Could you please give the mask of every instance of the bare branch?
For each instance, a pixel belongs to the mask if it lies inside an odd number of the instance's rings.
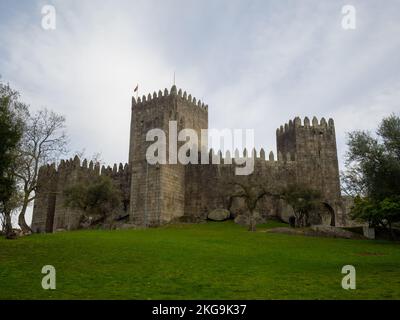
[[[24,193],[24,199],[20,215],[19,222],[24,221],[24,218],[21,221],[21,215],[23,218],[28,204],[35,199],[34,191],[36,191],[39,168],[43,165],[58,158],[67,152],[67,138],[66,134],[63,130],[65,127],[65,119],[64,117],[46,109],[42,109],[34,114],[27,117],[22,139],[18,151],[18,164],[14,175],[19,179],[21,187]]]

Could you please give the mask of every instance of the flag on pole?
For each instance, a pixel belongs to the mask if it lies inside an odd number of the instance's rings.
[[[137,84],[134,90],[134,94],[136,91],[136,101],[138,98],[138,84]]]

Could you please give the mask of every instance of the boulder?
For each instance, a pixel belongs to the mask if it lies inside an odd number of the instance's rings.
[[[228,210],[224,209],[215,209],[210,212],[207,217],[209,220],[216,221],[222,221],[226,220],[230,217],[230,213]]]

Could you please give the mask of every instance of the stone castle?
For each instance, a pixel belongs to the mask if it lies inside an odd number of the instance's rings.
[[[200,138],[200,129],[208,129],[208,107],[174,85],[168,93],[167,89],[138,99],[132,98],[132,108],[130,134],[129,159],[128,163],[105,167],[87,160],[81,161],[78,157],[55,164],[43,166],[39,173],[31,227],[34,232],[53,232],[60,229],[71,230],[82,228],[81,223],[83,212],[65,206],[64,190],[78,182],[87,182],[101,175],[108,175],[121,191],[122,199],[119,208],[110,214],[108,221],[111,225],[120,221],[140,226],[156,226],[175,221],[197,222],[207,219],[208,213],[215,209],[228,209],[233,217],[247,211],[242,199],[231,197],[229,181],[239,180],[250,183],[253,181],[264,182],[272,188],[279,190],[292,183],[303,184],[320,191],[322,195],[322,207],[317,224],[338,225],[346,225],[346,208],[341,197],[334,121],[322,118],[319,122],[315,116],[311,122],[307,117],[302,121],[298,116],[276,130],[277,158],[271,151],[267,157],[264,150],[239,153],[235,151],[235,158],[254,157],[254,172],[247,176],[237,176],[234,169],[235,165],[228,151],[222,158],[221,153],[209,150],[210,164],[160,164],[150,165],[146,159],[146,151],[151,142],[146,142],[146,133],[153,128],[160,128],[168,134],[170,120],[177,121],[178,130],[185,128],[194,129]],[[265,197],[259,203],[257,209],[261,217],[273,216],[287,221],[293,212],[289,205],[277,198]]]

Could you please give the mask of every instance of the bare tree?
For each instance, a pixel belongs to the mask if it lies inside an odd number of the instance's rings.
[[[22,204],[18,219],[18,223],[21,229],[25,233],[30,233],[32,229],[26,224],[25,216],[28,205],[35,199],[35,192],[37,185],[38,172],[40,167],[47,163],[55,161],[63,154],[67,153],[67,138],[64,131],[65,125],[65,119],[64,117],[46,109],[43,109],[36,112],[33,116],[29,115],[27,117],[22,140],[18,149],[17,164],[15,174],[18,180],[19,186],[23,194]]]
[[[261,184],[254,183],[248,182],[231,181],[228,183],[236,189],[240,189],[236,192],[233,192],[230,196],[231,199],[236,198],[244,198],[246,206],[248,210],[247,212],[249,224],[249,231],[256,231],[256,208],[259,201],[265,196],[275,196],[270,192],[268,192],[266,188]]]

